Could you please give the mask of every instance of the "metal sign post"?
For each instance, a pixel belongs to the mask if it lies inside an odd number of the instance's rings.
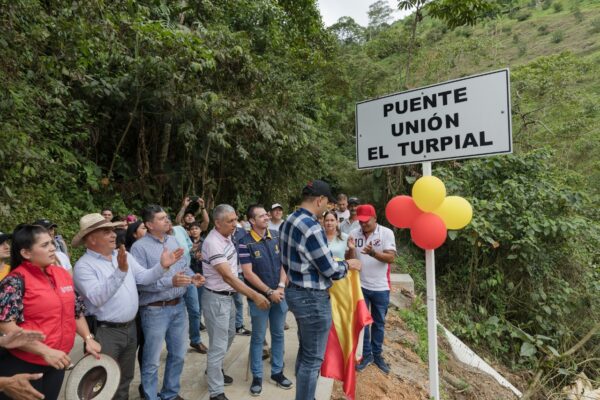
[[[427,305],[428,340],[429,383],[430,395],[436,400],[440,400],[439,385],[438,354],[437,331],[437,318],[436,295],[435,270],[435,250],[425,250],[426,262]],[[432,172],[431,162],[422,163],[423,176],[431,176]]]

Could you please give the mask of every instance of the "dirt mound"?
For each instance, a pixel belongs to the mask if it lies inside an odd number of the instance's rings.
[[[390,375],[385,375],[376,366],[371,365],[362,372],[357,374],[356,400],[428,400],[428,387],[429,383],[427,363],[423,362],[411,347],[417,344],[418,338],[414,333],[408,330],[396,312],[389,312],[386,324],[385,357],[391,369]],[[453,356],[448,344],[440,337],[440,345],[448,358],[440,365],[441,386],[442,398],[452,400],[507,400],[516,398],[513,393],[499,384],[488,375],[457,361]],[[345,399],[341,383],[335,382],[332,396],[332,400],[341,400]]]

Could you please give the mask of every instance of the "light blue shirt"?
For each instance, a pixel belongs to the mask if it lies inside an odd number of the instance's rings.
[[[333,241],[328,241],[328,246],[332,253],[335,259],[341,260],[345,260],[345,254],[347,247],[347,243],[349,235],[341,232],[342,239],[340,240],[337,235],[337,233]]]
[[[149,270],[142,267],[131,254],[127,253],[128,271],[123,273],[118,267],[117,250],[113,251],[110,261],[99,253],[89,250],[76,262],[73,276],[76,289],[83,299],[87,309],[87,314],[96,316],[97,320],[118,323],[128,322],[134,319],[138,309],[138,294],[136,284],[152,284],[163,276],[164,269],[159,265]]]
[[[173,227],[173,232],[176,239],[180,247],[184,248],[184,257],[187,259],[188,265],[191,263],[191,258],[190,251],[192,248],[193,244],[187,232],[183,226],[178,225]]]
[[[195,275],[189,266],[189,262],[184,256],[174,264],[169,269],[156,283],[149,285],[138,285],[139,295],[139,304],[142,306],[158,301],[165,301],[180,298],[186,293],[188,287],[174,287],[172,283],[173,276],[177,273],[182,271],[186,275],[191,276]],[[170,235],[165,235],[162,242],[152,234],[148,233],[136,241],[131,248],[131,253],[142,267],[147,269],[151,269],[160,264],[160,259],[165,247],[170,251],[174,251],[180,247],[175,237]]]

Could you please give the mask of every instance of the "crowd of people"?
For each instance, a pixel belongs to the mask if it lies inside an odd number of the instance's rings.
[[[137,357],[141,379],[138,390],[142,399],[180,400],[181,376],[188,348],[206,355],[206,367],[196,366],[206,377],[211,400],[226,400],[225,387],[233,383],[222,364],[236,334],[250,336],[249,361],[253,379],[248,392],[259,397],[263,387],[263,359],[270,358],[270,379],[279,389],[296,389],[296,399],[313,399],[333,317],[328,292],[333,280],[344,279],[349,269],[359,270],[364,297],[375,321],[371,328],[365,328],[362,357],[356,368],[360,371],[373,363],[386,374],[390,370],[382,354],[385,318],[389,300],[389,271],[396,252],[393,231],[378,224],[374,207],[342,194],[335,199],[327,182],[315,180],[303,187],[301,205],[284,219],[284,207],[276,202],[268,209],[256,203],[249,206],[239,221],[237,211],[227,203],[215,206],[210,216],[202,197],[185,197],[173,223],[163,207],[149,204],[138,214],[119,219],[110,208],[80,217],[78,233],[72,238],[71,247],[84,247],[83,255],[73,263],[65,240],[57,232],[57,225],[46,219],[16,226],[12,234],[0,233],[0,399],[57,399],[66,371],[73,365],[69,355],[78,333],[84,341],[86,352],[99,359],[104,353],[117,360],[122,376],[114,399],[128,399]],[[288,309],[295,316],[299,345],[295,367],[295,384],[284,373],[284,334]],[[164,344],[167,351],[162,386],[158,376]],[[244,296],[246,300],[251,326],[244,327]],[[201,331],[208,333],[208,343],[202,343]],[[270,344],[265,340],[269,328]]]

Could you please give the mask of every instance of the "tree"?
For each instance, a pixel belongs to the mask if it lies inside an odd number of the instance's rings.
[[[368,27],[370,32],[376,33],[389,23],[388,22],[392,17],[393,10],[388,4],[387,0],[379,0],[371,5],[370,4],[368,12],[369,22]]]
[[[414,48],[416,38],[417,26],[418,24],[423,18],[422,12],[423,8],[430,0],[399,0],[398,5],[399,10],[409,10],[414,9],[413,19],[412,23],[411,32],[411,37],[408,50],[407,56],[405,76],[404,84],[406,88],[408,83],[411,59]]]
[[[363,42],[365,38],[364,36],[365,28],[359,25],[354,19],[350,17],[346,16],[339,18],[337,22],[329,27],[329,30],[336,35],[339,40],[344,44],[358,44]]]

